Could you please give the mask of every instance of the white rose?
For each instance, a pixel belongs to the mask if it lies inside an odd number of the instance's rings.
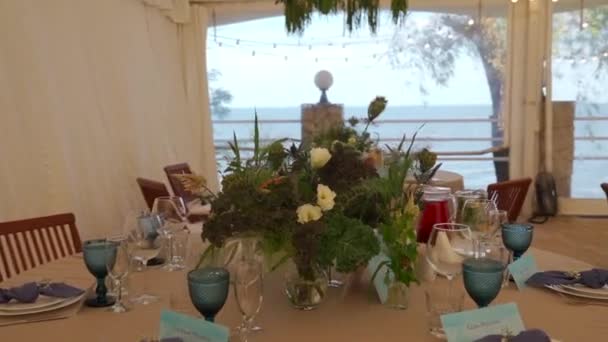
[[[319,169],[323,167],[331,158],[331,155],[329,151],[325,148],[313,148],[310,153],[311,163],[311,167],[314,169]]]
[[[319,220],[322,216],[322,211],[320,207],[309,204],[304,204],[297,208],[298,223],[303,224],[307,223],[311,221],[315,221]]]
[[[327,211],[332,209],[335,205],[335,201],[336,193],[332,191],[329,187],[322,184],[317,185],[317,203],[323,211]]]

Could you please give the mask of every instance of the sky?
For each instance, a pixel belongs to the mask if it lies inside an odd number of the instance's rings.
[[[450,104],[489,104],[489,95],[481,63],[470,58],[462,58],[457,61],[455,74],[446,88],[430,85],[430,96],[422,97],[418,89],[419,83],[405,70],[393,69],[386,57],[379,57],[387,50],[394,27],[391,23],[380,23],[377,36],[373,37],[365,27],[350,36],[342,36],[342,16],[316,20],[306,31],[302,37],[286,35],[283,16],[218,27],[209,29],[207,61],[208,69],[218,69],[222,74],[216,85],[230,90],[234,97],[231,107],[289,107],[318,101],[320,93],[313,81],[316,73],[322,69],[332,72],[334,82],[328,93],[331,102],[353,105],[366,105],[377,95],[386,96],[395,105]],[[424,26],[425,16],[419,16],[415,22]],[[256,43],[247,43],[247,39]],[[476,91],[470,91],[473,85]],[[238,46],[235,39],[240,39]]]
[[[328,93],[331,102],[354,106],[367,105],[371,99],[378,95],[387,97],[393,106],[410,105],[464,105],[491,104],[490,97],[483,68],[479,59],[464,55],[456,59],[454,74],[445,86],[438,86],[430,79],[424,84],[429,94],[423,95],[420,91],[420,76],[404,68],[395,69],[383,55],[387,50],[395,27],[386,17],[378,26],[377,36],[372,36],[367,28],[361,28],[350,34],[343,34],[343,16],[317,17],[302,36],[287,34],[284,28],[284,18],[281,16],[209,28],[207,44],[207,70],[218,69],[222,75],[210,86],[226,88],[234,95],[230,107],[293,107],[305,103],[317,103],[320,93],[313,81],[315,74],[322,69],[332,72],[334,82]],[[584,79],[592,75],[594,68],[590,63],[574,72],[570,64],[557,61],[554,66],[560,76],[554,78],[554,100],[575,100],[578,86],[585,83]],[[407,25],[427,26],[432,14],[415,12],[408,17]],[[599,102],[608,102],[608,95],[604,94],[595,100]],[[605,77],[602,82],[608,81]]]

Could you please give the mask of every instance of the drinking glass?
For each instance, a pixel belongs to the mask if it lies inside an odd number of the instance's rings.
[[[167,263],[163,267],[164,270],[169,271],[176,271],[185,268],[174,260],[174,236],[176,232],[182,230],[187,224],[187,207],[183,199],[177,196],[163,196],[155,199],[153,206],[152,213],[158,215],[162,218],[162,225],[159,231],[168,243],[168,247],[169,255]]]
[[[261,263],[255,260],[241,260],[236,266],[236,274],[234,283],[235,295],[239,309],[242,315],[243,320],[241,326],[236,329],[240,331],[241,341],[247,342],[253,323],[254,318],[260,311],[263,299],[263,272]]]
[[[452,279],[462,271],[461,266],[464,259],[472,255],[472,240],[470,228],[466,225],[453,223],[445,223],[441,224],[435,224],[427,243],[426,256],[429,263],[434,271],[450,280]]]
[[[497,296],[502,287],[506,265],[505,259],[498,255],[491,253],[487,253],[482,257],[472,257],[465,259],[462,266],[463,272],[463,279],[466,291],[469,295],[476,303],[480,308],[488,306]]]
[[[464,299],[464,290],[460,287],[455,287],[448,291],[448,280],[442,278],[438,278],[433,281],[427,283],[425,287],[425,294],[428,323],[428,328],[431,335],[440,339],[445,340],[446,336],[440,319],[441,315],[463,311]]]
[[[516,223],[507,223],[502,225],[502,239],[505,247],[511,251],[513,255],[512,257],[513,261],[516,260],[526,252],[531,244],[533,236],[534,227],[530,224]]]
[[[182,269],[185,269],[189,254],[188,253],[188,247],[190,236],[190,231],[187,229],[182,229],[175,232],[173,238],[173,258],[174,264]]]
[[[108,237],[108,241],[112,243],[107,245],[107,247],[115,249],[116,258],[113,260],[108,257],[106,266],[107,268],[108,274],[112,280],[117,293],[116,303],[109,310],[115,313],[122,313],[128,311],[128,310],[122,301],[123,293],[122,289],[124,281],[128,274],[131,261],[130,254],[126,237],[122,236]],[[110,254],[112,251],[108,251]]]
[[[147,225],[138,225],[134,229],[130,231],[129,240],[129,248],[132,259],[140,262],[143,272],[142,277],[143,279],[142,294],[132,299],[133,302],[145,305],[155,302],[159,299],[157,296],[146,293],[146,274],[147,274],[146,270],[149,261],[157,256],[161,249],[161,244],[156,233],[148,229]],[[152,216],[155,220],[160,220],[160,216]]]
[[[335,288],[339,288],[343,286],[344,282],[341,280],[334,277],[335,275],[336,274],[332,272],[333,266],[334,265],[331,265],[327,267],[328,287]]]
[[[221,310],[224,305],[228,295],[230,284],[230,274],[225,268],[213,267],[206,267],[190,271],[187,276],[189,293],[192,302],[196,309],[204,316],[207,321],[214,322],[215,315]]]
[[[108,273],[107,267],[106,265],[114,263],[116,258],[116,245],[104,239],[98,239],[96,240],[88,240],[83,243],[83,257],[86,267],[91,274],[94,275],[97,281],[96,292],[96,297],[87,299],[85,303],[87,306],[96,307],[106,307],[114,304],[114,298],[107,296],[107,288],[105,284],[105,279]]]
[[[490,233],[488,237],[490,239],[501,236],[501,228],[503,223],[508,223],[508,212],[505,210],[490,210],[489,214],[490,226]]]
[[[491,200],[478,198],[466,200],[463,206],[461,214],[461,223],[469,226],[473,237],[473,250],[477,256],[481,251],[481,244],[486,240],[490,238],[492,234],[492,226],[490,220],[490,212],[497,210],[495,203]]]

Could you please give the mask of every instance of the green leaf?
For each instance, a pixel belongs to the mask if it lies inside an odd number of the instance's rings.
[[[260,140],[259,127],[258,118],[257,114],[257,110],[254,109],[255,117],[254,122],[254,157],[253,157],[256,166],[259,166],[260,160],[260,145],[259,138]]]

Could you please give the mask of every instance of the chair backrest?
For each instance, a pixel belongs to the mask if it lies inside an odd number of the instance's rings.
[[[154,202],[156,198],[170,195],[164,183],[148,179],[142,178],[137,178],[136,180],[141,190],[143,196],[149,209],[152,210]]]
[[[75,221],[75,217],[71,212],[50,216],[0,223],[0,281],[35,267],[82,251],[82,245]]]
[[[177,174],[192,174],[190,167],[187,163],[178,163],[180,164],[169,165],[164,168],[166,174],[174,195],[182,197],[186,203],[187,203],[197,198],[197,196],[186,190],[180,180],[171,176]]]
[[[511,223],[517,220],[526,197],[532,180],[531,178],[525,178],[523,179],[511,180],[488,185],[487,190],[488,198],[494,199],[499,210],[504,210],[508,212],[508,218]]]
[[[605,193],[608,200],[608,183],[603,183],[602,182],[601,187]]]

